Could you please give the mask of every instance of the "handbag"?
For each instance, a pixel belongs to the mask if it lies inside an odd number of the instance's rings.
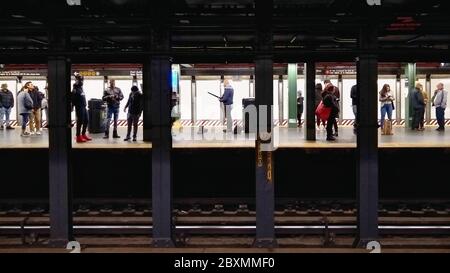
[[[395,110],[395,105],[393,101],[391,102],[392,106],[392,110]]]
[[[322,120],[323,121],[329,120],[328,119],[330,115],[332,109],[330,107],[326,107],[323,103],[322,101],[321,101],[318,106],[316,110],[316,116]]]

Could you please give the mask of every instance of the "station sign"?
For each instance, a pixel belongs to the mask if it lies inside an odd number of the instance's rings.
[[[78,74],[84,77],[90,77],[97,76],[101,76],[100,72],[98,71],[79,71]]]
[[[12,77],[23,76],[27,77],[28,76],[46,76],[46,73],[45,73],[38,71],[0,71],[0,76],[5,76]]]
[[[356,69],[350,68],[346,68],[348,69],[325,69],[322,71],[319,72],[323,72],[324,75],[356,75],[357,73]]]

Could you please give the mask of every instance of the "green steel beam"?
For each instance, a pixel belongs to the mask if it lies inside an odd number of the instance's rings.
[[[297,64],[295,63],[293,64],[288,64],[288,127],[291,128],[297,128]]]
[[[408,63],[406,69],[406,73],[408,84],[408,95],[406,99],[405,100],[405,127],[408,128],[412,128],[412,121],[414,113],[414,109],[412,109],[411,105],[412,105],[411,101],[412,95],[414,91],[416,79],[416,64],[414,63]]]

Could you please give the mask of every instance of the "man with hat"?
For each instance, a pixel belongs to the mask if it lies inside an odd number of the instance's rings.
[[[7,130],[15,129],[10,125],[10,116],[11,110],[14,106],[14,99],[13,94],[8,88],[7,84],[3,84],[1,85],[0,96],[0,130],[2,130],[6,127]],[[4,121],[3,119],[5,116],[5,127],[4,125]]]

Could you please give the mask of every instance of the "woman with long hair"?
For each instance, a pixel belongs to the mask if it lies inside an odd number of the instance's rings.
[[[386,113],[387,115],[389,120],[392,121],[393,104],[394,98],[392,94],[391,93],[390,87],[388,84],[384,84],[382,89],[379,93],[379,100],[381,103],[380,107],[381,117],[381,121],[380,119],[381,124],[381,128],[384,128],[385,119]]]

